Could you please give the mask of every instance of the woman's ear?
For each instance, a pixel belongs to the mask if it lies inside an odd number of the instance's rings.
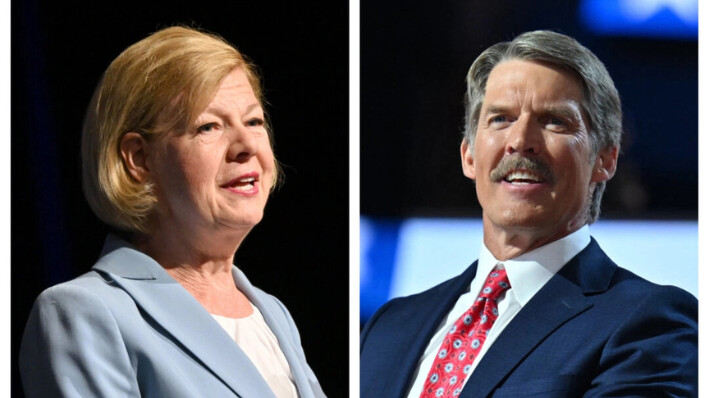
[[[120,142],[120,152],[127,170],[136,181],[141,183],[148,180],[150,171],[147,164],[147,149],[148,144],[145,138],[140,134],[136,132],[127,132],[122,138]]]

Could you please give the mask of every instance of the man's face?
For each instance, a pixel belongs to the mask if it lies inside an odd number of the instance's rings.
[[[564,236],[585,224],[590,196],[596,183],[610,178],[614,173],[617,156],[617,148],[602,150],[597,154],[593,154],[587,121],[581,106],[583,94],[580,84],[571,73],[544,63],[518,60],[510,60],[497,65],[492,71],[488,79],[473,148],[464,142],[461,147],[464,174],[476,182],[477,195],[483,209],[483,216],[486,232],[526,232],[535,238],[550,242]]]

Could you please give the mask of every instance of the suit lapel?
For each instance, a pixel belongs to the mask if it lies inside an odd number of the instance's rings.
[[[604,253],[593,239],[590,244],[567,264],[528,302],[505,328],[481,360],[465,386],[461,396],[467,398],[488,397],[491,393],[510,372],[552,332],[568,321],[593,306],[586,294],[607,289],[616,267]]]
[[[548,335],[559,326],[591,306],[590,302],[582,295],[577,287],[557,275],[555,275],[525,306],[506,327],[486,353],[467,382],[461,395],[463,397],[487,397],[503,378],[520,362]]]
[[[270,389],[258,371],[245,354],[212,317],[184,288],[166,273],[162,267],[149,257],[123,243],[123,247],[113,250],[108,241],[103,256],[93,269],[105,274],[130,295],[139,307],[162,328],[161,332],[174,339],[177,344],[192,355],[239,396],[246,398],[274,397]]]
[[[409,305],[406,313],[401,316],[407,319],[395,323],[421,326],[394,334],[396,338],[395,346],[415,347],[418,349],[404,350],[398,350],[397,355],[402,355],[390,361],[394,368],[400,368],[402,372],[397,372],[397,377],[390,379],[382,380],[378,391],[382,392],[380,396],[388,396],[393,397],[406,395],[419,364],[421,358],[433,335],[460,295],[468,289],[477,269],[477,260],[459,276],[433,288],[433,291],[425,292],[412,298],[416,300],[413,305]],[[432,314],[437,314],[433,318]]]

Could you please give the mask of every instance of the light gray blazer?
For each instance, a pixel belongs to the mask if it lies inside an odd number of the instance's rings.
[[[254,398],[275,397],[268,385],[246,355],[204,308],[154,260],[115,236],[108,236],[99,260],[87,274],[45,290],[36,301],[24,332],[20,354],[20,368],[24,389],[27,397],[230,397]],[[291,369],[300,398],[325,397],[315,376],[306,361],[296,326],[284,305],[274,297],[251,285],[243,273],[233,266],[233,276],[237,286],[261,312],[266,322],[275,335]]]

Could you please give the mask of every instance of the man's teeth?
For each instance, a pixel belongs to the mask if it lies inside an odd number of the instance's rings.
[[[524,184],[537,183],[541,180],[535,175],[531,173],[523,171],[514,171],[509,174],[505,177],[505,181],[509,182],[513,184]]]

